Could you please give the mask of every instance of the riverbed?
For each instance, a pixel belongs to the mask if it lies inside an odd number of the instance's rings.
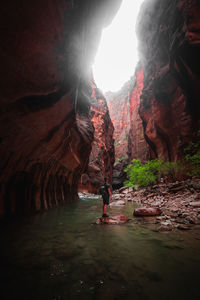
[[[0,290],[1,299],[67,300],[76,299],[162,299],[199,299],[200,245],[200,229],[196,227],[189,231],[158,232],[155,224],[137,224],[133,216],[134,204],[130,203],[120,208],[110,208],[108,212],[110,216],[118,214],[125,214],[134,220],[124,225],[97,225],[93,224],[102,213],[102,201],[97,196],[85,197],[75,203],[27,217],[16,218],[11,221],[1,224],[0,275]]]

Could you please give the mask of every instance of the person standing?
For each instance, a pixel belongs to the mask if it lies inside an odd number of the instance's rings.
[[[112,196],[110,184],[108,183],[108,179],[106,176],[104,179],[104,184],[101,188],[100,191],[101,189],[101,193],[103,200],[103,213],[102,217],[110,217],[107,214],[107,207],[109,204],[110,199],[112,199]]]

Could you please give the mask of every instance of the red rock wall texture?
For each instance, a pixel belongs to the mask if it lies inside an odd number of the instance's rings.
[[[125,179],[123,171],[128,162],[134,158],[144,161],[150,158],[150,151],[149,146],[144,138],[144,134],[142,122],[138,112],[140,103],[140,97],[142,92],[143,86],[143,70],[138,66],[134,76],[125,84],[119,92],[115,93],[108,92],[106,95],[107,100],[111,118],[114,125],[115,153],[116,161],[114,166],[113,179],[114,186],[120,187]]]
[[[130,83],[127,83],[120,91],[115,93],[109,92],[105,95],[107,101],[111,119],[114,126],[114,130],[115,150],[115,156],[116,160],[127,157],[128,147],[128,137],[130,126],[130,118],[129,113],[130,115],[129,104],[129,87]]]
[[[0,111],[0,153],[1,157],[0,194],[0,216],[21,213],[31,210],[47,209],[73,200],[77,198],[77,187],[80,176],[87,168],[92,143],[94,136],[94,129],[90,115],[91,96],[90,77],[90,68],[98,43],[102,27],[109,23],[119,6],[120,1],[100,1],[89,0],[85,1],[75,0],[53,0],[23,1],[8,1],[1,4],[0,19],[1,44],[0,49],[1,66]]]
[[[138,112],[139,111],[140,101],[140,97],[142,93],[143,87],[143,69],[139,66],[135,74],[135,79],[133,87],[130,92],[129,100],[130,104],[130,122],[129,141],[128,145],[129,153],[129,160],[136,159],[138,159],[142,161],[145,161],[151,158],[152,158],[152,154],[150,150],[149,146],[146,141],[144,135],[144,131],[142,121]]]
[[[90,113],[91,118],[94,128],[94,140],[92,144],[92,150],[90,155],[88,167],[85,173],[81,177],[81,184],[79,184],[79,190],[84,191],[91,192],[95,193],[98,192],[99,188],[104,182],[104,177],[108,177],[111,184],[112,182],[113,165],[115,160],[115,155],[113,134],[114,128],[112,122],[110,118],[109,112],[106,100],[102,93],[96,86],[96,85],[92,79],[92,101]]]
[[[167,160],[175,161],[179,159],[183,156],[183,150],[187,142],[192,140],[194,134],[200,127],[200,104],[199,100],[200,86],[200,67],[199,63],[200,37],[200,10],[199,1],[176,1],[172,0],[162,1],[155,0],[153,1],[145,1],[138,19],[137,31],[139,39],[139,47],[140,57],[144,72],[144,86],[141,97],[141,102],[139,112],[143,122],[145,136],[153,151],[155,156]]]

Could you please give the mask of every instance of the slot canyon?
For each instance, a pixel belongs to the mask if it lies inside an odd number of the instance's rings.
[[[123,187],[127,177],[125,169],[135,158],[143,163],[156,159],[174,163],[184,160],[186,146],[199,143],[200,121],[200,66],[198,60],[200,45],[200,4],[198,0],[144,0],[139,11],[136,26],[139,60],[129,80],[117,91],[108,91],[104,93],[95,81],[92,67],[100,41],[103,29],[111,24],[122,4],[122,0],[28,0],[14,0],[1,3],[0,18],[1,43],[0,48],[1,66],[0,103],[1,108],[0,131],[1,172],[0,177],[0,213],[2,246],[0,252],[1,279],[0,290],[3,299],[101,299],[198,299],[198,266],[200,254],[200,174],[190,177],[182,172],[163,184],[161,177],[155,184],[145,188]],[[99,189],[106,177],[112,186],[113,200],[126,201],[121,211],[130,217],[140,204],[158,209],[171,205],[170,216],[163,214],[150,222],[145,219],[119,226],[90,226],[102,211],[102,199],[98,200]],[[164,219],[158,232],[153,226]],[[185,211],[179,202],[187,201]],[[186,223],[178,222],[185,215]],[[118,208],[113,208],[119,214]]]

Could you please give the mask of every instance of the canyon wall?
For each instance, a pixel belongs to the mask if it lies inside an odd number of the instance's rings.
[[[97,87],[93,79],[92,82],[92,93],[90,115],[92,123],[94,127],[94,140],[93,140],[91,153],[89,159],[89,163],[87,168],[83,174],[82,173],[81,180],[79,186],[79,190],[82,191],[96,193],[99,191],[99,187],[104,183],[104,177],[108,177],[111,184],[112,182],[113,165],[115,160],[115,154],[113,134],[114,128],[112,122],[110,118],[109,112],[106,100],[101,91]]]
[[[77,186],[81,175],[87,168],[88,163],[94,137],[94,128],[91,118],[91,96],[92,92],[90,79],[91,67],[101,34],[102,27],[108,25],[119,7],[121,1],[111,0],[107,1],[53,0],[27,1],[16,1],[1,3],[0,18],[1,46],[0,45],[1,73],[0,104],[1,108],[0,121],[0,149],[1,161],[0,190],[0,216],[22,213],[44,209],[75,200],[77,196]]]
[[[199,1],[193,0],[187,0],[183,1],[177,0],[167,0],[163,1],[155,0],[146,0],[143,4],[138,19],[137,28],[137,32],[139,40],[139,50],[140,58],[144,72],[143,88],[139,112],[144,128],[144,135],[156,157],[163,158],[168,161],[175,161],[182,158],[185,145],[194,138],[195,134],[200,127],[200,103],[199,99],[200,87],[200,67],[199,63],[200,35],[200,8]]]
[[[135,73],[135,74],[119,91],[115,93],[109,92],[105,95],[107,100],[111,118],[114,126],[115,152],[115,161],[113,175],[113,187],[120,188],[125,180],[125,175],[123,171],[127,164],[133,159],[139,159],[142,161],[148,160],[151,156],[151,151],[149,146],[144,137],[143,124],[138,112],[140,103],[140,97],[142,92],[143,86],[143,71],[139,63]]]

